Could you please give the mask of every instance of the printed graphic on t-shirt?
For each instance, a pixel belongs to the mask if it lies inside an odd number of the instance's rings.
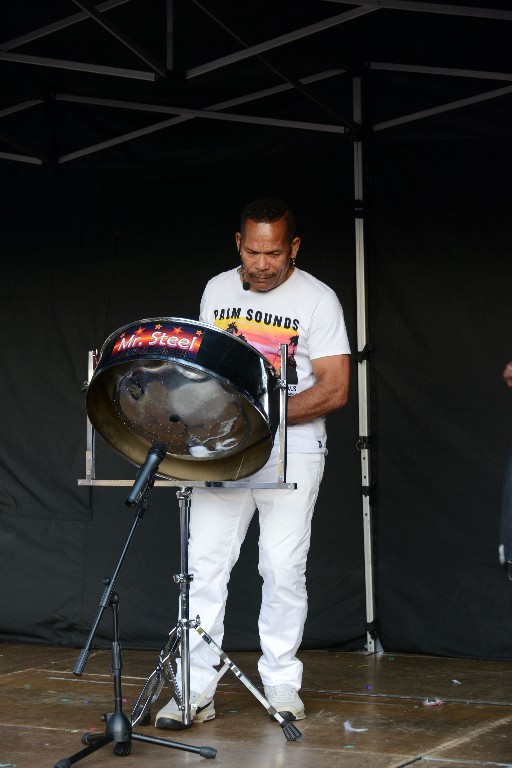
[[[249,308],[242,314],[241,308],[214,309],[214,325],[232,334],[254,346],[269,362],[275,369],[279,377],[281,368],[280,351],[280,344],[288,344],[287,367],[287,380],[290,394],[294,394],[298,383],[297,366],[295,357],[299,343],[299,319],[259,311]]]

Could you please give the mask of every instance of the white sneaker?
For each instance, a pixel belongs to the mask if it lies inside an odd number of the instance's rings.
[[[306,717],[304,705],[297,692],[293,686],[286,684],[271,686],[264,686],[264,692],[265,696],[269,702],[282,716],[292,720],[300,720]]]
[[[190,692],[191,718],[192,722],[188,725],[183,724],[183,714],[175,700],[171,699],[156,715],[155,724],[157,728],[162,728],[176,730],[187,728],[191,726],[193,722],[204,722],[215,718],[214,699],[208,700],[199,707],[195,706],[195,701],[199,698],[200,694],[195,692]]]

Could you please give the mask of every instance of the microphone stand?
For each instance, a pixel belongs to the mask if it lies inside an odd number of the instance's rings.
[[[217,752],[214,748],[206,746],[197,747],[161,738],[149,736],[133,732],[131,721],[122,710],[122,690],[121,683],[122,655],[119,637],[119,597],[114,590],[119,573],[138,525],[140,521],[149,507],[147,500],[150,491],[153,486],[156,469],[147,475],[144,489],[136,492],[138,500],[135,506],[135,518],[112,576],[104,579],[105,589],[100,602],[99,610],[88,638],[73,670],[73,674],[81,677],[90,654],[94,637],[104,612],[109,605],[112,609],[113,621],[113,630],[111,671],[114,682],[114,712],[102,715],[102,719],[106,724],[104,733],[85,733],[81,739],[86,748],[69,757],[60,759],[53,768],[70,768],[70,766],[110,743],[115,741],[114,754],[125,757],[130,754],[132,741],[142,741],[162,746],[196,753],[205,758],[214,758]],[[127,498],[128,506],[133,506],[130,502],[133,492]],[[147,454],[154,453],[154,445]]]

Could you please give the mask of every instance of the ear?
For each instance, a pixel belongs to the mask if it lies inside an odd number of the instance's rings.
[[[236,232],[235,235],[235,237],[236,247],[240,255],[241,238],[241,236],[240,232]]]
[[[291,246],[291,257],[292,259],[296,258],[301,242],[301,241],[300,237],[296,236],[292,241]]]

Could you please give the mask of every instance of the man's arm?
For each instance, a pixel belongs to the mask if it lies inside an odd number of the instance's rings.
[[[288,425],[290,426],[310,421],[329,412],[345,405],[348,399],[350,372],[350,354],[329,356],[312,360],[312,364],[316,382],[313,386],[288,399]]]

